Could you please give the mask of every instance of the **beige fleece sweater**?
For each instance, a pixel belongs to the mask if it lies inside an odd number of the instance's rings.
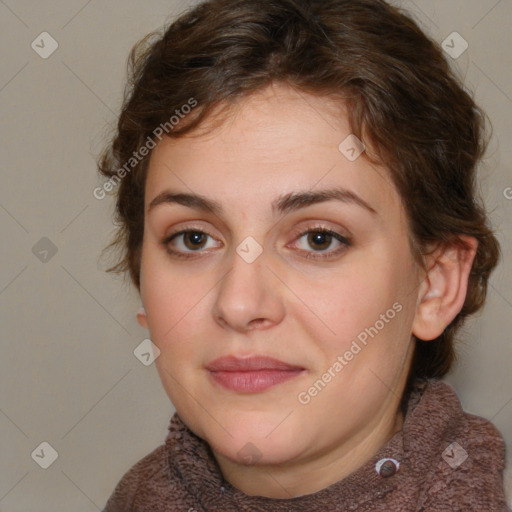
[[[245,511],[364,512],[396,511],[405,512],[509,512],[504,495],[503,476],[505,449],[503,438],[497,429],[487,420],[464,412],[453,387],[439,380],[417,380],[407,400],[407,407],[403,428],[390,439],[373,458],[347,477],[318,492],[289,499],[276,499],[246,495],[225,481],[207,443],[192,433],[176,414],[172,417],[166,442],[134,465],[121,479],[107,503],[104,512],[200,512],[204,511],[235,512]]]

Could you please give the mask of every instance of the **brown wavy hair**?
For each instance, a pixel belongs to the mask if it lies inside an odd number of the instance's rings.
[[[188,10],[161,32],[154,32],[135,45],[129,57],[129,76],[116,133],[98,160],[99,171],[105,178],[118,179],[116,210],[118,232],[107,249],[116,248],[122,252],[118,262],[107,271],[130,274],[131,280],[140,292],[140,265],[144,223],[144,198],[145,180],[150,153],[139,161],[131,160],[154,135],[155,128],[164,124],[193,97],[198,106],[166,135],[179,138],[195,129],[218,107],[226,106],[275,82],[284,83],[302,92],[339,99],[348,109],[351,129],[375,155],[374,161],[384,164],[401,197],[408,216],[412,249],[419,262],[432,244],[460,242],[460,234],[475,237],[479,243],[463,308],[438,339],[428,342],[417,339],[410,377],[443,377],[455,361],[454,336],[464,319],[481,308],[485,301],[488,279],[499,258],[499,245],[488,224],[485,211],[476,189],[476,168],[487,147],[487,119],[450,67],[438,43],[432,41],[406,13],[381,0],[208,0]],[[119,169],[129,160],[133,165],[120,181]]]

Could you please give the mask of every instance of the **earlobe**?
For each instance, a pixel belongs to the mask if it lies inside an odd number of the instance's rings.
[[[144,307],[141,306],[137,312],[136,315],[138,323],[144,328],[148,329],[146,313]]]
[[[444,244],[428,257],[428,270],[424,280],[419,287],[417,307],[412,329],[412,333],[418,338],[426,341],[435,339],[440,336],[461,310],[464,304],[466,296],[469,276],[479,243],[474,237],[462,236],[451,244]]]

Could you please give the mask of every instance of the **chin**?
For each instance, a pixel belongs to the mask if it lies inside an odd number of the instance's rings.
[[[221,423],[231,435],[219,427],[213,430],[211,421],[204,426],[202,438],[206,440],[213,450],[228,459],[236,463],[249,466],[254,465],[281,464],[289,461],[296,456],[303,435],[300,428],[295,429],[292,421],[287,420],[283,421],[283,414],[262,415],[261,411],[255,411],[251,413],[238,413],[228,420],[224,419]]]
[[[249,441],[246,436],[236,439],[230,443],[226,443],[222,438],[218,444],[216,439],[207,440],[212,450],[234,463],[246,466],[254,466],[277,465],[286,463],[296,457],[298,448],[295,443],[290,443],[294,446],[286,446],[286,439],[278,439],[271,442],[266,439]]]

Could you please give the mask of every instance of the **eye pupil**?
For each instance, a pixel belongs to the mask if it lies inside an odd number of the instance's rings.
[[[308,241],[317,246],[319,245],[323,246],[318,249],[320,250],[324,249],[328,247],[329,247],[331,240],[331,236],[329,233],[317,232],[313,232],[309,234],[309,239]]]
[[[185,235],[185,242],[188,248],[191,249],[197,249],[199,245],[200,246],[204,245],[204,240],[202,240],[204,237],[204,233],[191,231]],[[190,248],[188,242],[189,241],[191,241],[192,246]]]

